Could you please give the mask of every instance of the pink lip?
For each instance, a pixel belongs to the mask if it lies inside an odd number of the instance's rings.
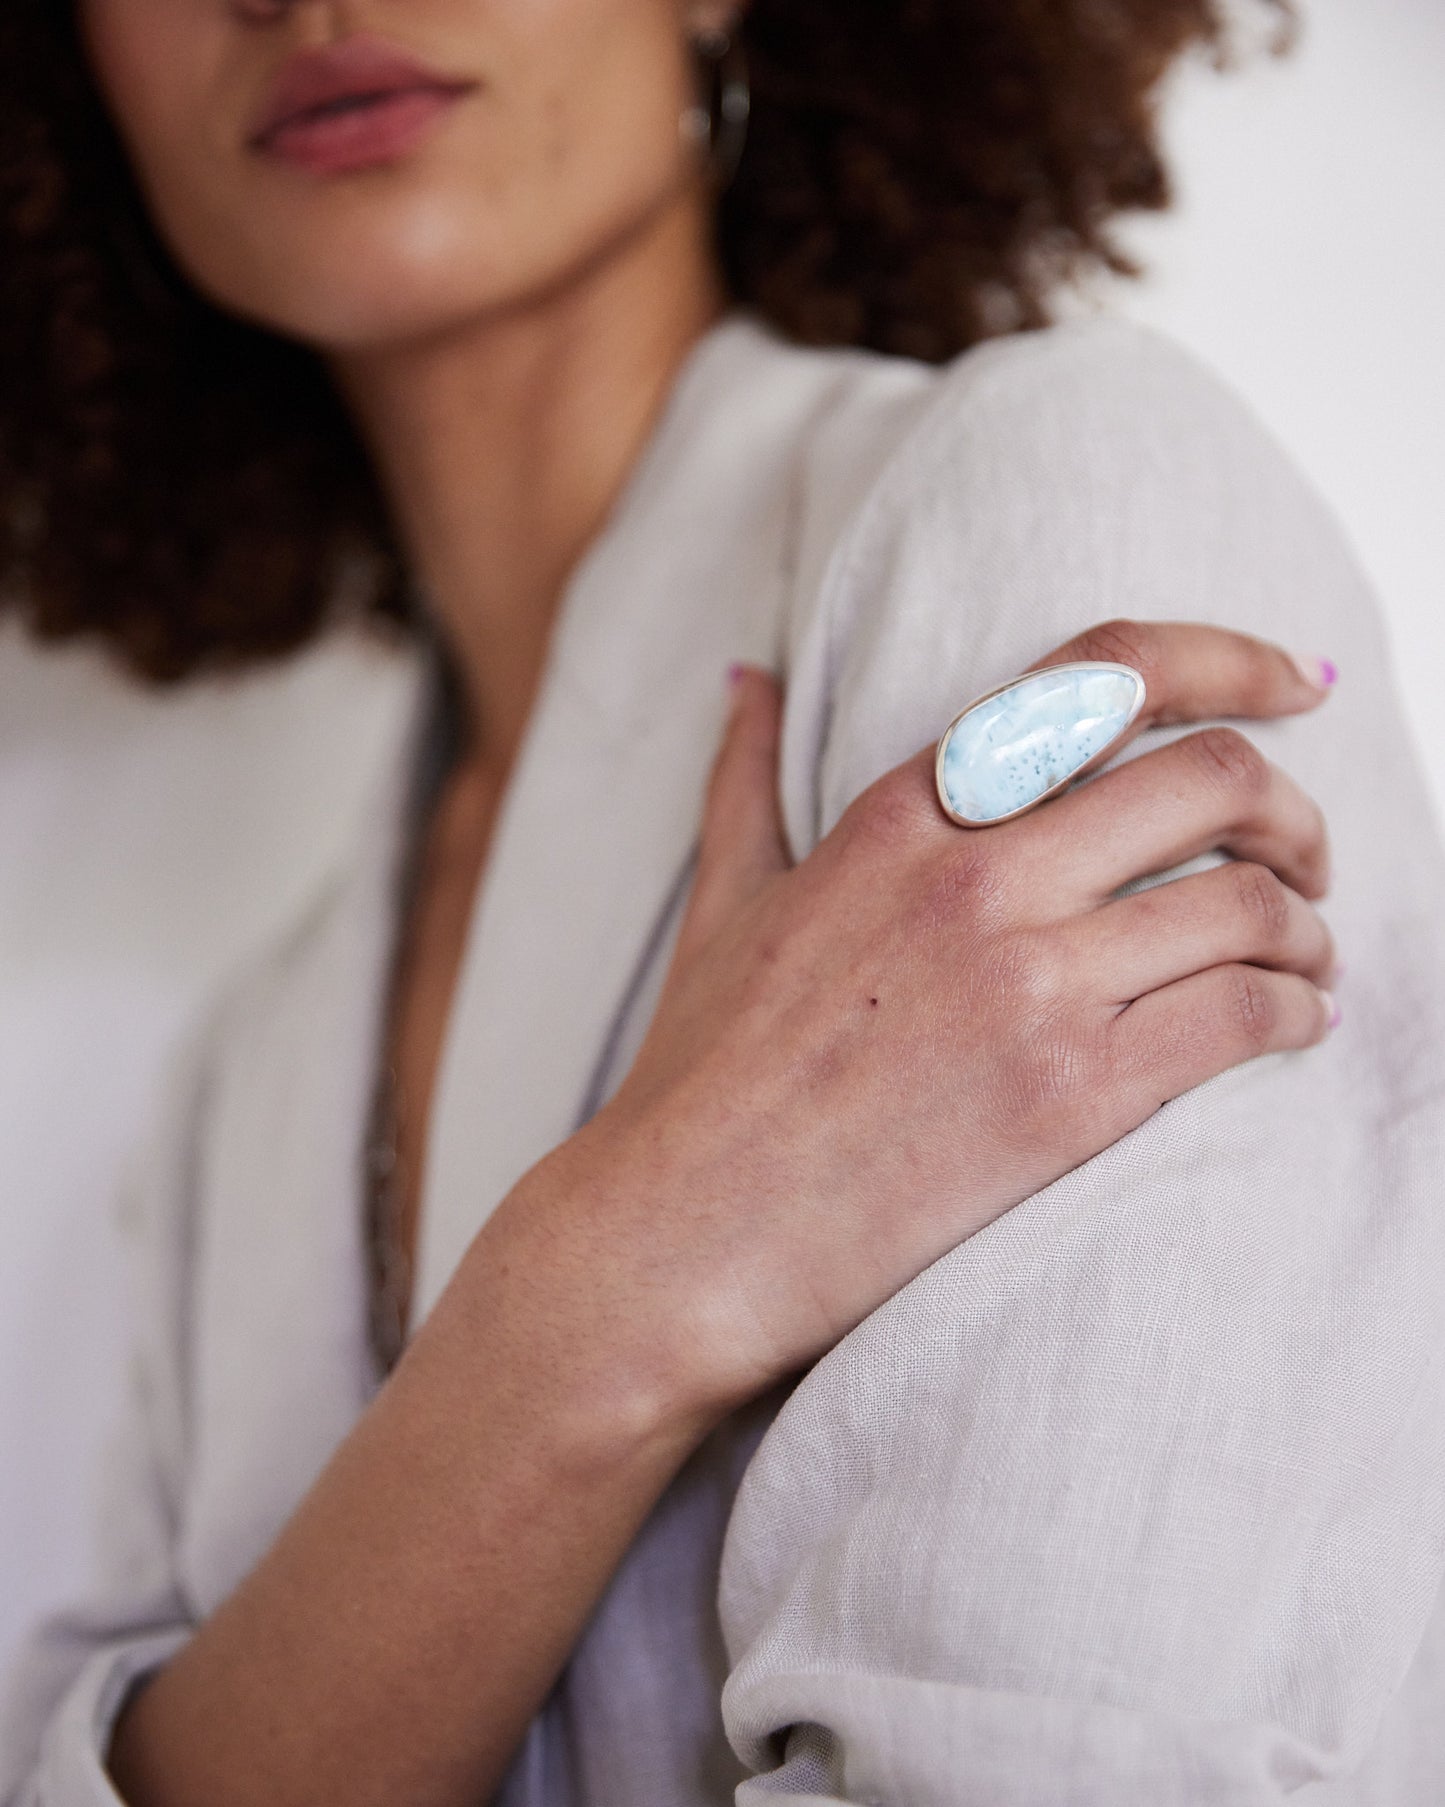
[[[332,174],[395,162],[412,150],[435,120],[478,84],[445,76],[379,39],[356,36],[324,49],[299,53],[283,65],[247,141],[251,148],[313,174]]]

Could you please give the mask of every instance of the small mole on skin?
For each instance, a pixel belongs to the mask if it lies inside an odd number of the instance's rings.
[[[869,1001],[871,1006],[877,1006],[878,1002],[878,998],[876,997],[870,997]]]

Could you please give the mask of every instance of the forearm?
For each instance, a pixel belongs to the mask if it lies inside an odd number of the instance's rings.
[[[541,1231],[538,1190],[556,1182],[546,1173],[495,1215],[394,1374],[257,1568],[132,1704],[119,1725],[109,1763],[118,1788],[137,1807],[308,1802],[474,1804],[490,1795],[641,1521],[710,1423],[671,1370],[667,1327],[642,1336],[635,1320],[614,1336],[608,1325],[609,1275],[560,1251],[558,1225]]]

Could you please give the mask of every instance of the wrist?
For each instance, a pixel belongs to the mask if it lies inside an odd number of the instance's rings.
[[[709,1354],[723,1339],[704,1335],[697,1300],[685,1274],[662,1262],[649,1230],[660,1222],[667,1204],[646,1209],[628,1163],[604,1126],[588,1126],[529,1170],[496,1209],[467,1251],[445,1299],[455,1330],[485,1347],[485,1362],[523,1372],[532,1402],[581,1461],[606,1460],[615,1452],[650,1450],[680,1462],[742,1400]]]

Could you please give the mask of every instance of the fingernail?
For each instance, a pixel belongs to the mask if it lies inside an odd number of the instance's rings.
[[[735,661],[728,666],[727,673],[727,681],[729,690],[734,689],[741,679],[746,669],[745,663]]]
[[[1292,659],[1302,676],[1312,687],[1322,690],[1330,690],[1338,681],[1338,668],[1332,660],[1320,656],[1291,654]]]
[[[1323,990],[1321,994],[1327,1007],[1328,1013],[1327,1027],[1331,1032],[1338,1027],[1342,1019],[1342,1015],[1338,1003],[1330,992]]]

